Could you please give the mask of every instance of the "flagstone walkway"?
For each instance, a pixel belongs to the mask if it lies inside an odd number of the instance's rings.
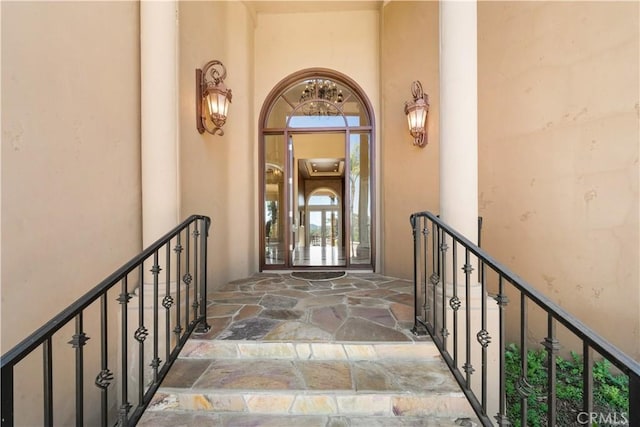
[[[193,336],[198,339],[235,340],[342,342],[374,341],[395,342],[424,340],[424,337],[416,337],[409,331],[413,325],[413,286],[411,281],[382,276],[377,274],[350,273],[341,278],[325,281],[307,281],[293,278],[288,274],[258,273],[248,278],[232,282],[209,294],[208,321],[212,329],[206,334]]]

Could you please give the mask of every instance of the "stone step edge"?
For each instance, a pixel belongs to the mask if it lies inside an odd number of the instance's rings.
[[[474,413],[462,392],[441,394],[431,393],[423,395],[379,394],[342,395],[331,393],[318,394],[296,393],[277,394],[273,393],[210,393],[169,393],[159,390],[154,397],[147,410],[152,411],[194,411],[255,414],[288,415],[329,415],[404,416],[475,417]]]
[[[321,414],[317,415],[271,414],[216,413],[207,413],[204,417],[213,417],[208,420],[216,424],[209,425],[222,425],[223,420],[232,421],[234,425],[256,425],[255,420],[258,419],[264,425],[273,426],[277,425],[298,426],[336,426],[353,425],[370,427],[375,426],[379,427],[386,426],[418,426],[445,427],[476,427],[481,425],[477,418],[464,416],[445,416],[441,417],[430,415],[394,416],[346,415]],[[140,421],[141,425],[157,426],[170,424],[160,424],[167,419],[167,414],[158,411],[145,413]],[[192,411],[171,411],[171,414],[194,417],[199,414]],[[342,423],[349,419],[349,424]],[[274,420],[281,424],[273,424]]]
[[[436,346],[431,342],[394,343],[380,342],[357,343],[347,342],[273,342],[202,340],[192,340],[187,341],[180,354],[179,358],[200,359],[274,359],[297,360],[347,360],[358,361],[367,360],[371,361],[380,360],[441,360],[440,354]]]

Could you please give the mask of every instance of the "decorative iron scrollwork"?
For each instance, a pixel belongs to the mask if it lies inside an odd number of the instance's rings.
[[[194,230],[192,234],[195,240],[198,236],[202,235],[201,234],[199,230]]]
[[[121,304],[127,304],[132,298],[132,294],[130,293],[121,293],[117,299],[115,300],[117,301]]]
[[[167,295],[163,298],[162,302],[162,306],[166,309],[169,310],[172,306],[174,302],[173,296]]]
[[[554,338],[552,338],[546,337],[541,343],[547,350],[549,353],[554,354],[558,353],[560,349],[560,345],[558,340]]]
[[[445,252],[449,249],[449,245],[445,242],[442,242],[440,245],[440,250],[441,252]]]
[[[495,299],[497,303],[500,307],[505,307],[507,304],[508,306],[509,299],[506,295],[502,294],[499,294],[495,296]]]
[[[99,388],[103,390],[106,390],[109,386],[114,378],[113,374],[109,369],[105,369],[100,371],[96,377],[94,384]]]
[[[466,374],[472,375],[475,371],[471,363],[466,363],[463,365],[463,369]]]
[[[488,332],[487,330],[483,329],[477,333],[477,339],[483,348],[487,348],[488,344],[492,343],[491,342],[491,337]]]
[[[156,357],[157,358],[154,358],[150,364],[151,367],[155,369],[156,369],[161,365],[162,361],[160,358]]]
[[[72,336],[72,340],[69,341],[68,344],[71,344],[73,348],[78,348],[84,346],[86,343],[90,338],[83,332],[79,334],[75,334]]]
[[[461,303],[460,299],[456,296],[455,296],[451,298],[449,302],[451,308],[455,311],[459,310],[460,306],[461,308]]]
[[[469,274],[475,270],[471,264],[463,264],[465,265],[461,268],[462,270],[465,274]]]
[[[183,250],[183,246],[181,244],[177,244],[174,248],[174,252],[178,253],[178,254],[182,252]]]
[[[155,275],[158,275],[162,270],[162,269],[159,265],[155,264],[151,269],[150,271]]]
[[[190,282],[191,284],[193,278],[191,274],[190,273],[186,273],[183,277],[183,281],[186,285],[190,285]]]
[[[435,272],[431,274],[430,278],[430,282],[432,285],[436,285],[439,283],[440,279],[440,277]]]
[[[442,328],[441,330],[441,334],[444,339],[446,339],[450,334],[447,328]]]
[[[423,227],[422,233],[424,236],[428,236],[430,232],[428,228],[426,226],[424,229]]]
[[[149,334],[148,330],[145,326],[141,325],[137,329],[134,334],[134,338],[140,343],[143,343]]]
[[[525,399],[532,394],[534,390],[532,385],[528,383],[526,377],[522,376],[520,376],[516,383],[515,387],[517,392],[521,397]]]

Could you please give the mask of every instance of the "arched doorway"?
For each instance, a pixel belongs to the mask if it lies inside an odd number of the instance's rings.
[[[371,105],[361,88],[349,77],[330,69],[308,69],[292,74],[277,84],[265,100],[260,117],[260,239],[260,269],[337,268],[373,269],[375,260],[374,171],[374,119]]]

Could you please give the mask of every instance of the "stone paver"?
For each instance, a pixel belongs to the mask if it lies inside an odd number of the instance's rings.
[[[289,274],[259,273],[251,277],[231,282],[208,294],[209,305],[208,314],[212,330],[205,335],[193,335],[197,339],[252,340],[343,341],[424,341],[425,337],[415,337],[410,331],[413,318],[413,290],[411,281],[367,273],[349,273],[343,277],[326,281],[306,281],[293,278]]]

